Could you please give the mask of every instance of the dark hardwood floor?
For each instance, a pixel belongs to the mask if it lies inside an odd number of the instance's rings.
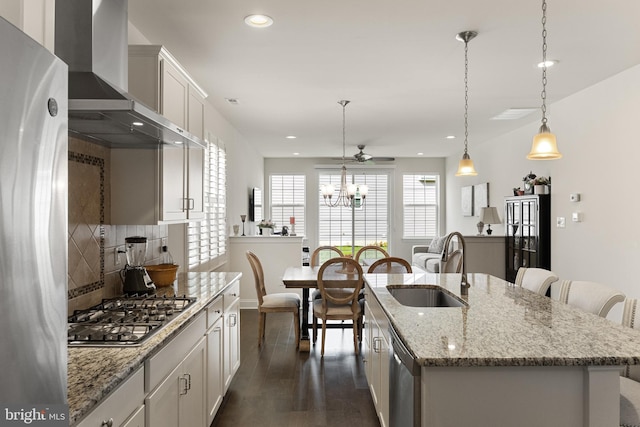
[[[348,329],[327,329],[327,340],[324,359],[320,358],[321,331],[316,346],[312,345],[310,353],[300,353],[295,347],[292,317],[290,313],[275,313],[267,315],[265,341],[261,349],[257,347],[258,310],[241,310],[241,365],[231,385],[224,402],[213,423],[212,427],[282,427],[319,426],[380,427],[366,380],[362,357],[354,355],[352,330]]]

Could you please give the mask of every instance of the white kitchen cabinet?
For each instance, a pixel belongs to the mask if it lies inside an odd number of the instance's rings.
[[[111,224],[155,225],[161,223],[176,223],[202,219],[204,215],[204,195],[203,190],[204,172],[204,149],[200,148],[166,144],[155,148],[140,149],[136,148],[115,148],[111,150]]]
[[[171,54],[162,45],[129,45],[129,87],[128,92],[142,102],[171,121],[178,126],[196,136],[200,139],[204,139],[204,109],[206,94]]]
[[[144,401],[144,369],[141,367],[116,389],[98,406],[89,413],[76,427],[102,427],[106,425],[110,422],[113,427],[124,426],[135,426],[135,424],[128,424],[143,405]],[[144,417],[141,425],[144,426]]]
[[[389,353],[390,338],[388,331],[389,323],[379,303],[367,288],[365,290],[365,312],[366,320],[364,338],[366,340],[364,353],[366,362],[365,372],[374,404],[381,426],[384,427],[389,426]]]
[[[135,413],[131,415],[131,417],[124,422],[121,427],[145,427],[145,408],[143,404]]]
[[[205,398],[204,381],[206,354],[205,338],[203,336],[182,361],[148,396],[145,401],[147,423],[149,427],[194,427],[205,426],[204,418]]]
[[[223,332],[223,297],[219,297],[207,306],[207,325],[208,327],[206,335],[207,349],[207,372],[206,376],[207,398],[207,425],[211,425],[216,414],[222,402],[224,394],[224,379],[223,356],[224,347]]]
[[[224,313],[224,325],[223,329],[224,349],[223,363],[224,385],[225,394],[228,389],[235,374],[240,364],[240,312],[239,308],[240,298],[240,289],[239,282],[236,282],[223,293]]]

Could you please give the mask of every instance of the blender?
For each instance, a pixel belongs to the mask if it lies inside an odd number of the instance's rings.
[[[125,237],[125,250],[127,263],[124,269],[120,272],[123,284],[123,292],[128,295],[133,294],[145,294],[154,293],[156,288],[143,265],[145,260],[147,245],[147,238],[139,236]]]

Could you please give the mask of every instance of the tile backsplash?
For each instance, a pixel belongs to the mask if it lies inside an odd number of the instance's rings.
[[[98,303],[104,298],[108,298],[121,294],[122,286],[120,271],[125,266],[126,260],[124,253],[117,255],[117,249],[124,249],[124,238],[131,236],[144,236],[148,238],[146,264],[160,263],[162,241],[168,237],[168,226],[109,225],[110,200],[109,195],[110,153],[108,148],[86,142],[70,136],[69,141],[68,171],[69,175],[68,266],[68,312],[89,307]]]

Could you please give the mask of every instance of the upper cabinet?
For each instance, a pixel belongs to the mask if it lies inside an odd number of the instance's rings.
[[[204,149],[199,145],[162,144],[152,149],[134,148],[115,148],[111,150],[111,224],[127,224],[150,225],[164,223],[175,223],[204,219]],[[179,127],[204,141],[204,124],[205,94],[170,54],[162,46],[150,45],[129,46],[129,93]]]
[[[204,140],[204,101],[207,95],[196,83],[179,63],[162,45],[129,45],[129,85],[128,92],[139,100],[171,121],[199,138]]]

